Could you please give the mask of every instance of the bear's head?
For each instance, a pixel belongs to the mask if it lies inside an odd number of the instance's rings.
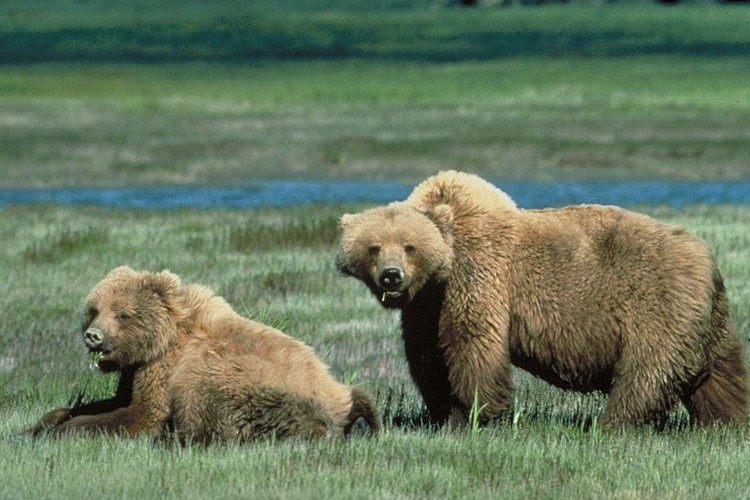
[[[337,268],[342,272],[363,281],[385,307],[398,308],[408,304],[425,284],[431,280],[438,282],[444,281],[449,274],[453,258],[452,239],[453,210],[447,205],[438,205],[426,211],[422,211],[402,202],[375,208],[356,214],[344,214],[339,221],[339,243],[336,259]]]
[[[113,270],[91,290],[85,302],[82,323],[83,340],[90,353],[91,358],[98,368],[105,372],[118,371],[128,366],[148,364],[162,357],[176,338],[178,316],[175,295],[180,285],[180,278],[166,270],[158,273],[138,272],[124,266]]]

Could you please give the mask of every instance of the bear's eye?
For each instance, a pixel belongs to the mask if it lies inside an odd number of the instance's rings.
[[[121,312],[116,315],[116,319],[119,321],[126,321],[130,319],[132,317],[126,312]]]
[[[407,244],[405,245],[404,246],[404,251],[408,254],[414,253],[416,250],[417,249],[413,246],[415,245]]]
[[[84,330],[95,320],[99,313],[98,309],[92,306],[85,309],[81,323],[82,330]]]
[[[379,254],[381,248],[380,245],[374,244],[373,244],[368,247],[368,252],[371,256],[375,256]]]

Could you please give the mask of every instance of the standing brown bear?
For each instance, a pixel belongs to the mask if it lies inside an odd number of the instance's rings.
[[[48,430],[55,434],[71,431],[85,431],[132,435],[143,434],[157,436],[170,429],[179,439],[203,442],[235,440],[243,441],[266,436],[322,437],[346,434],[361,416],[374,432],[380,427],[372,399],[362,391],[336,382],[311,348],[275,329],[240,316],[221,298],[205,287],[193,284],[183,285],[177,276],[169,272],[137,272],[127,267],[120,267],[110,272],[89,294],[84,307],[83,340],[103,372],[120,371],[120,380],[114,398],[50,411],[28,431],[35,434]]]
[[[608,426],[647,422],[660,427],[679,398],[696,424],[744,422],[747,415],[745,370],[741,347],[729,317],[728,299],[721,276],[706,245],[683,230],[619,208],[589,205],[543,210],[520,210],[506,194],[474,175],[448,171],[424,180],[405,201],[342,216],[336,264],[341,271],[364,282],[386,308],[401,308],[403,336],[410,372],[434,421],[465,425],[476,394],[481,423],[500,415],[509,407],[512,363],[556,386],[585,392],[598,390],[609,394],[602,421]]]

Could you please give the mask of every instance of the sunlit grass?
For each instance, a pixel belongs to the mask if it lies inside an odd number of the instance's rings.
[[[606,397],[559,391],[519,370],[514,376],[516,388],[512,411],[504,421],[469,432],[437,430],[425,425],[420,398],[407,373],[397,315],[383,310],[360,283],[340,276],[333,267],[334,238],[331,231],[338,215],[358,207],[321,206],[255,210],[171,211],[117,210],[52,206],[0,208],[0,262],[6,290],[0,300],[0,469],[5,473],[0,489],[1,498],[118,497],[165,498],[244,496],[278,498],[421,498],[432,496],[471,498],[548,496],[580,498],[666,496],[743,497],[749,493],[743,470],[750,457],[746,444],[750,429],[688,431],[684,409],[676,409],[664,434],[633,428],[623,433],[601,431],[598,422]],[[50,407],[66,404],[81,390],[89,397],[104,397],[114,391],[114,379],[89,371],[78,331],[79,308],[86,292],[112,267],[122,264],[145,269],[171,268],[186,281],[206,284],[228,299],[241,314],[277,325],[312,345],[341,381],[360,383],[375,395],[386,425],[383,434],[373,439],[314,443],[260,443],[241,447],[165,448],[150,441],[97,438],[31,441],[16,435]],[[750,211],[747,207],[687,207],[682,209],[654,208],[645,211],[662,220],[678,223],[705,239],[713,249],[725,276],[735,316],[744,337],[750,327],[750,254],[746,226]],[[55,248],[66,247],[57,259],[29,259],[29,248]],[[239,245],[230,244],[227,235],[234,231],[244,235]],[[98,230],[107,234],[98,244],[85,236]],[[260,243],[257,249],[251,243],[257,233]]]
[[[745,497],[748,493],[747,483],[740,479],[749,458],[745,432],[719,430],[657,434],[637,430],[608,434],[584,432],[574,427],[546,423],[484,429],[472,434],[441,431],[388,429],[377,438],[335,442],[301,443],[297,442],[259,443],[249,446],[164,448],[145,440],[81,438],[52,441],[3,443],[4,451],[14,451],[12,461],[7,454],[0,460],[8,474],[0,489],[5,498],[21,498],[17,494],[39,498],[85,496],[157,498],[189,498],[213,496],[279,498],[421,498],[437,496],[477,499],[490,497],[517,498],[541,497],[570,498],[637,497]]]

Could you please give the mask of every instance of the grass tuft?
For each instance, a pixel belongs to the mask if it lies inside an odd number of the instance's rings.
[[[28,263],[58,263],[72,256],[97,247],[107,242],[109,238],[109,232],[106,228],[90,227],[83,230],[71,229],[52,229],[41,239],[29,243],[24,252],[23,257]]]
[[[240,252],[267,251],[282,247],[290,248],[295,246],[314,247],[329,246],[335,242],[337,229],[337,218],[332,217],[324,219],[286,221],[275,225],[260,224],[256,221],[251,221],[240,227],[231,227],[221,234],[218,246],[230,251]]]

